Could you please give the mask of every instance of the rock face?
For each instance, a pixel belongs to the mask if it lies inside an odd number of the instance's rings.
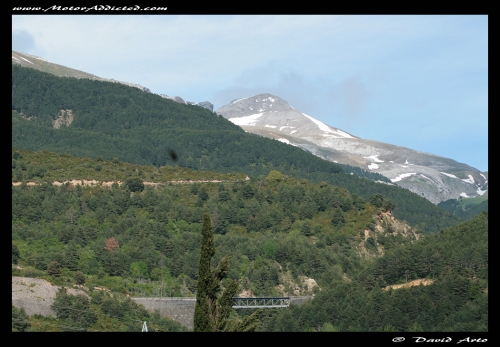
[[[52,120],[53,127],[56,129],[59,129],[61,125],[69,126],[73,122],[74,118],[72,111],[72,110],[67,109],[69,110],[60,110],[56,119]]]
[[[175,96],[169,96],[161,94],[160,95],[161,97],[178,102],[179,103],[186,104],[186,103],[181,97]]]
[[[194,105],[202,107],[207,109],[213,112],[213,107],[215,106],[211,103],[207,101],[199,102],[197,103],[189,101],[185,101],[185,100],[178,96],[170,96],[162,94],[159,94],[161,97],[169,99],[183,104]]]
[[[247,131],[305,149],[315,155],[329,161],[350,165],[377,172],[387,177],[395,184],[410,190],[436,204],[442,201],[464,197],[470,197],[487,194],[487,174],[465,164],[457,162],[451,159],[417,151],[403,147],[371,140],[362,139],[346,132],[323,123],[295,109],[284,100],[271,94],[261,94],[235,100],[215,111]]]
[[[207,101],[203,101],[203,102],[194,103],[188,102],[189,103],[205,108],[213,112],[213,107],[215,106],[211,103]]]
[[[55,315],[55,312],[50,308],[60,287],[51,285],[48,281],[38,278],[18,277],[12,276],[12,304],[18,308],[24,308],[26,313],[29,315],[38,314],[46,316],[51,315]],[[75,295],[82,295],[89,297],[84,291],[77,289],[72,289],[67,289],[68,294]]]
[[[359,244],[354,247],[361,257],[382,257],[385,251],[383,246],[378,241],[379,236],[394,236],[398,235],[403,237],[406,241],[411,243],[423,237],[423,234],[416,229],[409,226],[409,225],[402,221],[395,219],[391,211],[386,211],[373,216],[372,220],[374,222],[371,228],[366,228],[359,236]],[[376,241],[370,245],[370,238]]]

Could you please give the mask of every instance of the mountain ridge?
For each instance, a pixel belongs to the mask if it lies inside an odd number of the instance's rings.
[[[221,107],[216,112],[248,132],[275,139],[288,144],[302,148],[321,158],[337,163],[354,166],[380,173],[390,179],[392,183],[407,189],[424,197],[435,204],[444,201],[461,197],[472,197],[487,194],[487,178],[482,172],[466,164],[457,162],[452,159],[400,146],[367,139],[362,139],[345,131],[331,126],[295,109],[284,100],[272,94],[265,93],[233,100],[227,105]]]
[[[92,80],[102,81],[122,84],[128,86],[137,88],[147,93],[151,93],[150,89],[135,83],[120,81],[109,78],[104,78],[85,72],[54,63],[52,63],[40,57],[12,50],[12,63],[25,67],[32,68],[44,72],[48,72],[60,77],[86,78]],[[162,94],[157,94],[163,97],[183,104],[196,105],[205,108],[213,112],[213,104],[207,101],[197,102],[184,101],[183,99],[177,96],[169,96]]]

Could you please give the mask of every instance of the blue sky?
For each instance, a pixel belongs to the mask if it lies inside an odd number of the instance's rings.
[[[79,15],[21,16],[15,15],[12,19],[12,49],[41,57],[49,61],[104,77],[141,84],[154,93],[179,96],[188,101],[211,101],[216,109],[235,99],[262,93],[274,94],[289,102],[294,108],[328,124],[362,138],[385,142],[447,157],[484,171],[488,171],[488,15],[263,15],[208,16],[120,15],[111,16]]]

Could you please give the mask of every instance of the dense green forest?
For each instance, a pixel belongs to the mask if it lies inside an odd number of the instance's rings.
[[[272,169],[293,177],[305,179],[318,184],[322,182],[343,187],[365,199],[375,194],[381,194],[395,203],[394,215],[427,232],[435,232],[462,220],[403,188],[386,184],[374,183],[375,180],[390,182],[387,178],[379,174],[326,161],[296,147],[248,133],[224,118],[198,106],[180,104],[140,90],[114,83],[70,78],[62,78],[31,69],[12,65],[12,137],[14,146],[32,150],[45,150],[90,158],[117,159],[139,165],[152,165],[157,167],[175,165],[192,169],[214,171],[224,173],[239,172],[254,178],[266,176]],[[61,125],[56,129],[52,123],[59,120],[72,118],[71,126]],[[175,151],[178,160],[174,162],[170,158],[171,151]],[[71,114],[66,111],[63,116],[60,110],[71,110]]]
[[[115,289],[126,292],[145,290],[152,296],[153,286],[135,288],[133,284],[142,278],[157,280],[161,277],[171,279],[170,288],[177,295],[185,295],[195,289],[201,219],[204,212],[210,212],[215,232],[225,236],[216,239],[219,251],[232,257],[231,279],[245,279],[244,287],[260,295],[271,295],[279,283],[276,262],[296,280],[300,274],[320,279],[332,265],[344,263],[348,272],[350,256],[355,255],[354,246],[366,228],[374,228],[374,215],[394,206],[391,202],[378,195],[371,203],[341,188],[326,184],[316,185],[289,177],[273,170],[263,181],[234,180],[229,182],[182,185],[146,186],[143,191],[132,193],[126,184],[106,188],[98,185],[90,187],[68,184],[54,186],[49,181],[33,186],[22,185],[12,189],[13,239],[25,264],[44,272],[53,260],[70,270],[79,270],[90,276],[89,281],[119,276],[131,281],[120,282]],[[113,238],[120,247],[112,252],[106,250],[106,245]],[[388,247],[406,241],[397,235],[387,242]],[[330,255],[329,247],[342,250],[340,255]]]
[[[214,263],[226,255],[230,257],[230,270],[225,283],[236,279],[244,290],[260,296],[292,295],[316,293],[318,297],[330,291],[341,290],[337,285],[347,281],[358,288],[360,295],[370,290],[402,281],[428,277],[438,279],[447,267],[456,272],[466,254],[476,277],[484,280],[485,266],[485,244],[474,239],[462,238],[463,248],[450,244],[441,249],[437,241],[442,234],[452,234],[453,230],[425,237],[417,230],[407,227],[403,229],[383,218],[395,207],[395,203],[376,193],[366,200],[344,188],[325,183],[315,184],[272,171],[265,177],[248,181],[238,174],[224,175],[171,167],[163,169],[100,159],[79,158],[44,151],[36,153],[19,149],[13,149],[13,176],[21,167],[21,175],[32,174],[31,182],[38,181],[36,185],[21,184],[12,188],[12,213],[13,263],[19,263],[22,268],[13,268],[13,275],[45,278],[58,285],[71,286],[75,283],[83,283],[89,288],[102,285],[117,293],[146,296],[194,296],[197,284],[201,223],[204,212],[210,212],[215,233],[216,252]],[[83,186],[68,183],[57,186],[51,183],[74,177],[85,179],[105,171],[124,184]],[[185,174],[193,180],[208,178],[222,180],[218,183],[171,184],[167,181]],[[54,324],[74,326],[65,318],[57,324],[47,318],[38,317],[28,319],[40,329],[49,329]],[[351,324],[330,320],[322,323],[333,322],[335,329],[353,330],[377,330],[379,325],[361,325],[351,329]],[[140,174],[157,179],[166,183],[156,186],[144,186]],[[274,324],[273,317],[267,317],[262,329],[273,330],[287,329]],[[313,278],[317,284],[312,293],[304,286],[304,278]],[[97,320],[91,319],[85,329],[99,330]],[[394,325],[391,320],[384,327],[406,330],[408,326]],[[91,312],[104,312],[103,321],[106,311],[96,305]],[[177,329],[165,320],[163,329]],[[470,253],[470,245],[476,245],[477,249]],[[477,284],[483,289],[484,281]]]
[[[438,206],[446,210],[452,214],[457,216],[465,220],[469,220],[484,211],[488,211],[488,199],[484,200],[478,203],[467,203],[467,199],[450,199],[451,200],[444,201],[438,204]]]
[[[432,331],[441,332],[488,331],[488,214],[484,212],[472,220],[444,230],[439,233],[428,236],[416,242],[392,249],[359,272],[355,279],[348,281],[333,280],[327,289],[318,294],[315,299],[300,306],[292,306],[290,310],[269,313],[261,330],[268,331],[379,331]],[[405,283],[407,274],[411,278],[427,278],[435,281],[430,285],[423,285],[406,288],[383,290],[384,286],[390,283]]]

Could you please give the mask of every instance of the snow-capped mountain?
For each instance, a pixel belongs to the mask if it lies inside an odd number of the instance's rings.
[[[320,157],[330,161],[359,167],[379,173],[389,178],[394,184],[408,189],[426,198],[436,204],[442,201],[464,197],[470,197],[487,194],[487,175],[468,165],[443,157],[377,141],[362,139],[342,130],[333,127],[295,109],[284,100],[271,94],[261,94],[235,100],[229,104],[220,108],[216,112],[249,132],[281,141],[288,144],[300,147]]]

